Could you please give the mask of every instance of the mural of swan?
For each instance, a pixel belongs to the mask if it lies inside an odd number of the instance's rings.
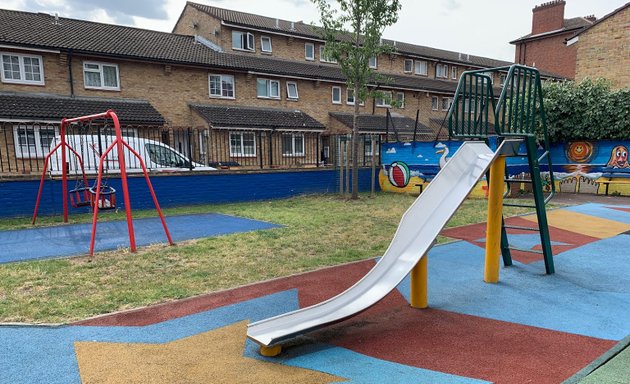
[[[449,153],[449,147],[444,144],[440,142],[433,147],[437,149],[436,154],[437,154],[441,153],[442,155],[439,160],[439,166],[441,170],[446,164],[448,160],[447,156]]]

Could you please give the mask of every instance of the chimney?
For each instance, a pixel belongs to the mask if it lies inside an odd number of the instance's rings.
[[[564,26],[564,11],[566,2],[563,0],[555,0],[539,5],[533,8],[532,29],[532,34],[535,35],[560,29]]]
[[[585,16],[584,18],[592,23],[593,23],[598,20],[597,19],[594,15],[587,15],[589,16]]]

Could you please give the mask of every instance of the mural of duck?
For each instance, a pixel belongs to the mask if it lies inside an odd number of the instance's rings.
[[[444,144],[440,142],[433,147],[437,149],[436,154],[437,154],[441,153],[442,155],[439,160],[439,166],[441,170],[446,164],[448,160],[447,156],[449,153],[449,147]]]

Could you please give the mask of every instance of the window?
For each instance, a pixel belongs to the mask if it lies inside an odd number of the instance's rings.
[[[341,87],[337,86],[333,86],[332,89],[332,103],[335,104],[341,104]]]
[[[409,59],[405,59],[404,62],[404,72],[407,73],[411,73],[413,70],[413,60]]]
[[[42,56],[32,56],[9,53],[2,53],[2,82],[38,85],[44,85],[44,78],[42,60]]]
[[[261,51],[266,53],[270,53],[272,52],[272,48],[271,37],[265,36],[261,36]]]
[[[397,92],[396,96],[397,106],[399,108],[404,108],[405,106],[405,96],[404,92]]]
[[[314,50],[315,50],[314,45],[313,43],[305,43],[305,59],[311,61],[315,59],[315,55]]]
[[[432,110],[438,110],[438,97],[434,96],[432,98]]]
[[[92,62],[84,62],[84,84],[85,88],[91,89],[120,90],[119,79],[118,66],[115,64]]]
[[[232,31],[232,49],[238,50],[255,51],[254,35],[248,32]]]
[[[391,107],[392,93],[388,91],[389,92],[382,92],[382,95],[377,97],[376,100],[376,106],[379,107]]]
[[[476,109],[476,100],[475,98],[471,99],[467,98],[464,101],[464,112],[470,112],[468,111],[474,112]],[[472,106],[472,110],[471,108]]]
[[[442,100],[442,105],[441,107],[443,111],[448,111],[451,105],[452,101],[452,99],[447,97],[443,97]]]
[[[279,81],[275,80],[263,79],[257,79],[257,96],[261,98],[276,98],[276,99],[280,98],[280,85]]]
[[[323,62],[333,63],[337,63],[337,60],[325,54],[325,45],[320,45],[320,61]]]
[[[448,65],[444,64],[437,64],[436,67],[436,78],[448,78]]]
[[[500,84],[502,87],[505,83],[507,79],[507,74],[501,74],[500,77]]]
[[[377,69],[377,57],[375,56],[369,58],[369,67],[373,69]]]
[[[415,74],[420,75],[424,75],[425,77],[428,73],[428,65],[426,61],[422,61],[420,60],[415,62]]]
[[[354,89],[350,88],[347,88],[347,95],[346,104],[350,105],[354,105],[355,104]],[[365,103],[361,101],[359,104],[360,106],[364,106],[365,104]]]
[[[304,156],[304,135],[301,133],[284,133],[282,136],[282,152],[283,156]]]
[[[231,75],[209,74],[209,93],[210,97],[233,98],[235,97],[234,90],[234,77]]]
[[[256,157],[256,140],[254,132],[230,132],[230,157]]]
[[[451,66],[451,79],[456,80],[458,77],[458,70],[456,66]]]
[[[374,152],[373,149],[373,143],[375,143],[375,139],[374,141],[373,138],[368,136],[364,138],[364,152],[365,156],[370,157],[372,156]]]
[[[16,158],[42,158],[51,150],[50,146],[57,134],[57,129],[52,126],[37,126],[20,124],[13,127]]]
[[[492,85],[493,81],[493,72],[484,72],[481,74],[489,76],[490,78],[490,82]]]
[[[288,82],[286,83],[287,91],[287,98],[296,100],[299,98],[298,93],[297,83],[295,82]]]

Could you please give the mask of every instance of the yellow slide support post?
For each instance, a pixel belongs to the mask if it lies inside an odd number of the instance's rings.
[[[484,281],[488,283],[497,283],[499,279],[501,235],[502,214],[504,185],[504,180],[506,161],[504,156],[499,156],[490,167],[490,173],[488,203],[488,214],[486,234]]]
[[[410,303],[413,308],[423,309],[428,307],[428,254],[425,254],[411,271],[410,276]]]

